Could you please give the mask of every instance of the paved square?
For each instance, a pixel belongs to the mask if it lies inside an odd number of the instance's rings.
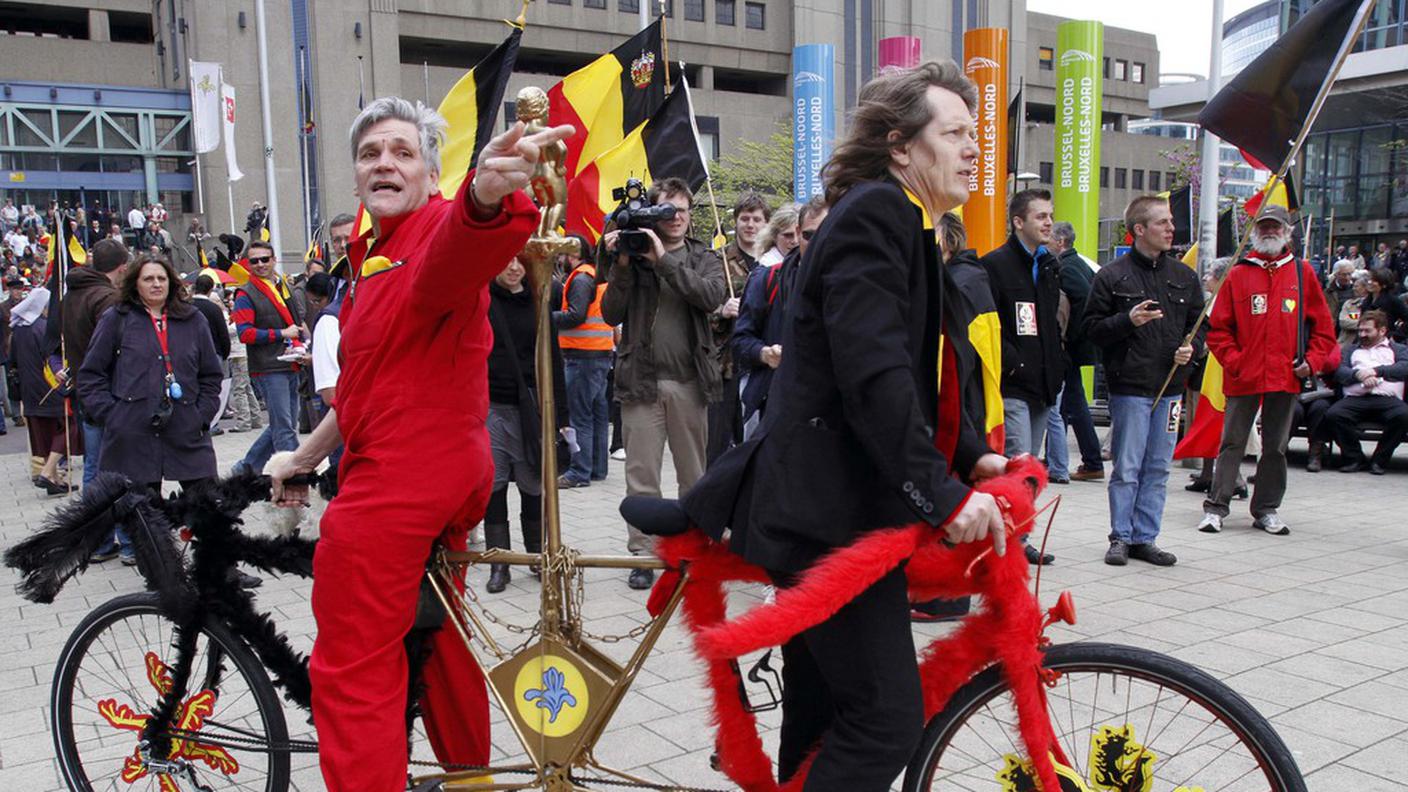
[[[1272,719],[1316,791],[1402,790],[1408,769],[1408,578],[1401,570],[1408,553],[1408,467],[1401,456],[1389,477],[1293,471],[1282,514],[1294,530],[1290,537],[1272,537],[1251,529],[1245,501],[1238,501],[1222,535],[1196,533],[1202,497],[1182,491],[1186,471],[1174,469],[1161,544],[1179,555],[1178,566],[1160,570],[1135,561],[1121,570],[1102,564],[1108,515],[1103,484],[1082,482],[1050,489],[1063,498],[1048,546],[1059,558],[1042,579],[1047,603],[1063,588],[1074,591],[1079,618],[1076,626],[1053,631],[1056,641],[1090,638],[1139,645],[1181,657],[1226,681]],[[12,571],[1,589],[0,692],[7,710],[0,731],[0,789],[30,792],[61,789],[49,733],[48,689],[60,647],[86,612],[115,595],[141,589],[135,571],[108,562],[71,582],[53,606],[31,605],[14,594]],[[628,696],[597,754],[604,762],[662,782],[721,787],[725,780],[707,767],[712,740],[699,672],[681,628],[672,624]],[[586,553],[624,552],[624,527],[615,510],[624,488],[621,462],[613,462],[609,480],[561,494],[566,539]],[[61,499],[47,499],[28,483],[27,461],[13,433],[0,444],[0,548],[27,535]],[[645,620],[644,594],[627,589],[623,574],[592,570],[586,580],[587,629],[595,633],[622,633]],[[269,579],[257,594],[300,649],[310,649],[314,631],[306,580]],[[503,595],[480,595],[502,619],[530,624],[537,611],[537,583],[521,573]],[[222,469],[227,469],[253,438],[247,433],[215,438]],[[295,757],[295,787],[301,791],[324,788],[312,758]],[[495,713],[495,760],[518,755],[512,734]],[[304,714],[287,712],[294,737],[310,737]],[[775,750],[776,712],[763,716],[769,750]],[[735,598],[738,608],[756,603],[759,592],[742,589]],[[613,657],[624,660],[628,644],[604,646]],[[471,581],[481,587],[488,572],[475,570]],[[932,636],[940,627],[919,627],[918,636]],[[673,490],[673,475],[666,465],[666,492]]]

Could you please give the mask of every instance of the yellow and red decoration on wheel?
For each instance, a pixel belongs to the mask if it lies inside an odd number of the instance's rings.
[[[183,739],[172,739],[168,758],[202,762],[213,770],[227,776],[236,775],[240,769],[239,762],[223,748]],[[205,720],[213,711],[217,696],[212,690],[201,690],[182,703],[174,720],[175,727],[184,731],[198,731]],[[136,713],[131,705],[117,702],[115,698],[98,701],[98,712],[113,728],[141,733],[151,715]],[[153,651],[145,654],[147,679],[159,695],[163,695],[171,689],[173,683],[168,668]],[[148,775],[148,770],[143,766],[139,747],[134,747],[133,754],[124,758],[122,779],[130,785]],[[157,777],[161,792],[181,792],[177,782],[167,775]]]
[[[1012,754],[1007,754],[1003,756],[1005,764],[996,777],[999,783],[1001,792],[1040,792],[1040,788],[1036,780],[1036,771],[1031,761]],[[1060,792],[1092,792],[1084,783],[1079,773],[1059,761],[1053,756],[1052,760],[1060,786]]]
[[[1153,767],[1159,757],[1136,739],[1134,728],[1130,723],[1118,728],[1106,725],[1091,735],[1091,749],[1089,774],[1090,788],[1102,792],[1150,792],[1153,786],[1154,776]]]

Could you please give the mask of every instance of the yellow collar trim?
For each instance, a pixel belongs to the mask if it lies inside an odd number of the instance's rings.
[[[925,230],[934,230],[935,227],[932,219],[927,209],[917,196],[905,186],[901,185],[907,197],[921,212],[923,226]]]

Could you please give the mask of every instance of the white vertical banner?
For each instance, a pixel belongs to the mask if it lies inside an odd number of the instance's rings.
[[[231,85],[222,83],[220,87],[220,107],[228,175],[228,181],[233,182],[242,179],[243,175],[237,164],[235,137],[236,104],[235,89]]]
[[[221,104],[220,100],[221,68],[220,63],[189,61],[189,69],[192,115],[193,144],[196,153],[209,153],[220,146],[220,126]]]

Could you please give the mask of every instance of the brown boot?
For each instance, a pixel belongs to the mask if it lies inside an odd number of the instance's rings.
[[[1309,452],[1306,467],[1306,472],[1317,473],[1323,469],[1323,459],[1326,449],[1326,445],[1325,441],[1312,439],[1309,444]]]

